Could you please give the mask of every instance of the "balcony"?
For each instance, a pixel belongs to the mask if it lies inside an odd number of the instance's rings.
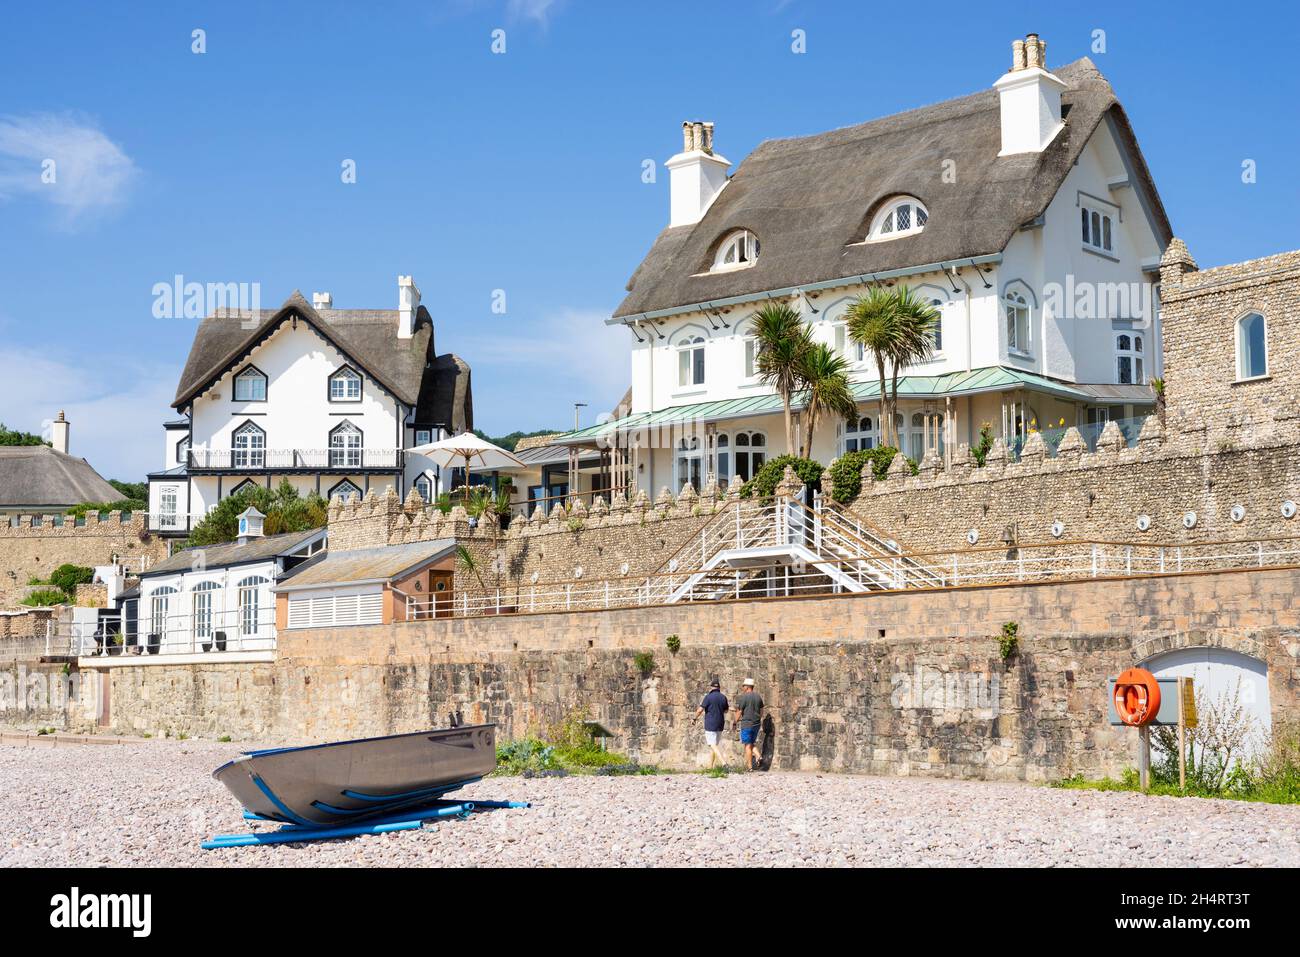
[[[404,451],[399,449],[366,449],[257,449],[251,450],[205,449],[190,450],[187,454],[187,465],[191,474],[212,474],[230,472],[243,474],[272,472],[299,473],[333,472],[340,474],[367,472],[398,472],[404,468]]]

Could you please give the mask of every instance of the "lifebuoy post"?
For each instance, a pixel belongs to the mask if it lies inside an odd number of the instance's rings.
[[[1113,693],[1113,700],[1118,717],[1124,724],[1138,728],[1140,744],[1139,753],[1139,768],[1140,786],[1144,790],[1150,786],[1150,736],[1149,727],[1160,711],[1161,695],[1158,681],[1152,673],[1145,669],[1135,667],[1123,671],[1116,680]]]

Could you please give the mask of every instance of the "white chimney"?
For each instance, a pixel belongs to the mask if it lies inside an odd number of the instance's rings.
[[[411,276],[398,276],[399,298],[399,314],[398,337],[402,339],[408,339],[413,336],[416,313],[420,304],[421,295]]]
[[[1013,64],[1011,70],[994,84],[1000,95],[1001,145],[999,156],[1038,152],[1046,148],[1063,127],[1061,112],[1061,93],[1067,85],[1047,70],[1045,63],[1045,42],[1032,32],[1023,40],[1013,41]]]
[[[667,160],[665,165],[670,172],[670,227],[697,223],[728,182],[726,173],[731,163],[723,157],[713,153],[713,122],[683,122],[683,151]]]
[[[313,301],[313,305],[317,310],[332,308],[332,294],[328,292],[314,292],[312,297]]]
[[[55,451],[67,454],[69,450],[69,440],[70,424],[66,421],[64,411],[60,410],[52,424],[52,446]]]

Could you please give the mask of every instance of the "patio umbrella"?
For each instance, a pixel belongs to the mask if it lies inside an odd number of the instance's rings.
[[[441,466],[449,467],[464,462],[466,494],[468,496],[470,465],[475,464],[484,469],[496,469],[513,466],[523,466],[522,462],[510,452],[487,441],[470,432],[464,432],[455,436],[410,448],[407,452],[428,456]]]

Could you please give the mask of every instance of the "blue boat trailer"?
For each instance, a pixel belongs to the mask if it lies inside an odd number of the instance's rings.
[[[506,801],[459,801],[442,799],[442,795],[481,779],[453,783],[429,794],[367,795],[345,791],[344,796],[377,802],[375,808],[366,810],[372,815],[354,824],[324,825],[300,819],[296,822],[276,819],[245,810],[242,817],[247,820],[281,824],[276,830],[215,835],[200,845],[203,850],[224,848],[309,842],[420,829],[429,821],[445,818],[467,818],[473,811],[503,808],[529,808],[530,802]],[[403,809],[391,808],[392,813],[383,814],[384,804],[403,805]],[[279,806],[278,800],[268,790],[267,795]],[[265,783],[258,783],[265,790]]]

